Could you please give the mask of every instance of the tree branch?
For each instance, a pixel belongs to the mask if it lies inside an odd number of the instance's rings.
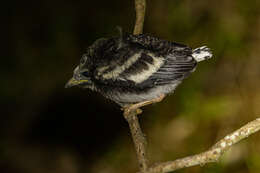
[[[145,15],[146,5],[146,0],[135,0],[135,4],[136,16],[136,21],[133,34],[135,35],[140,34],[143,32],[143,28]]]
[[[217,162],[219,159],[224,153],[226,151],[230,148],[235,144],[249,136],[255,133],[260,130],[260,118],[250,122],[244,126],[232,133],[226,136],[218,142],[208,150],[199,154],[194,155],[172,161],[165,162],[161,163],[159,163],[149,168],[145,173],[165,173],[177,170],[184,168],[193,166],[198,165],[203,165],[207,163],[213,162]]]
[[[148,167],[148,160],[146,156],[146,145],[147,143],[145,138],[140,127],[137,115],[142,113],[141,109],[137,109],[129,112],[130,111],[125,111],[124,114],[124,116],[127,121],[129,125],[130,130],[132,135],[132,138],[134,143],[137,156],[139,164],[139,167],[142,172],[146,171]]]

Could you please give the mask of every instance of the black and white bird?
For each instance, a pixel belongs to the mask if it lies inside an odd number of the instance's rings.
[[[198,62],[211,58],[213,53],[205,46],[193,50],[189,47],[178,43],[167,41],[144,34],[137,35],[127,34],[122,34],[121,36],[108,39],[99,39],[90,46],[80,60],[80,64],[75,68],[73,78],[66,84],[66,88],[78,85],[78,86],[99,92],[104,96],[114,101],[123,107],[130,105],[155,99],[173,92],[180,83],[195,70]]]

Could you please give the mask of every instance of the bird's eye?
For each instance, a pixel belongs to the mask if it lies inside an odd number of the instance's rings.
[[[88,77],[89,77],[89,73],[86,71],[82,73],[83,76]]]

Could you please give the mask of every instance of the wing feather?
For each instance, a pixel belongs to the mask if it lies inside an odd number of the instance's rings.
[[[193,57],[191,48],[181,44],[166,41],[156,38],[143,35],[134,36],[130,35],[124,40],[127,44],[122,44],[123,46],[118,49],[107,52],[103,57],[104,61],[98,65],[95,71],[95,80],[100,83],[113,86],[117,86],[135,89],[142,89],[151,88],[155,85],[160,85],[169,84],[174,82],[183,80],[186,77],[195,69],[197,63]]]
[[[167,60],[163,66],[155,73],[151,76],[150,80],[152,80],[156,81],[156,85],[162,85],[172,83],[176,81],[176,80],[181,81],[185,78],[192,72],[193,72],[197,64],[197,63],[192,57],[185,55],[182,57],[177,58],[173,58],[174,55],[169,55],[172,57],[167,58]]]

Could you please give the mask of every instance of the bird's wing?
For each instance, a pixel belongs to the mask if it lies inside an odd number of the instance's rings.
[[[175,80],[181,80],[195,68],[196,62],[191,55],[192,51],[189,47],[179,44],[161,40],[156,38],[150,37],[144,37],[143,35],[139,36],[133,36],[129,41],[126,47],[121,48],[112,54],[108,53],[106,59],[110,59],[110,62],[106,61],[105,65],[101,65],[96,68],[95,77],[98,81],[106,84],[110,84],[114,86],[136,87],[139,88],[150,88],[156,85],[160,85],[169,83]]]
[[[154,67],[158,67],[158,61],[163,60],[163,64],[160,64],[160,68],[150,75],[150,77],[145,81],[141,81],[143,82],[139,84],[143,87],[151,85],[161,85],[165,84],[170,83],[177,80],[181,81],[191,73],[195,69],[197,62],[192,56],[192,49],[185,45],[173,42],[162,40],[158,38],[143,34],[138,35],[130,35],[126,38],[133,44],[141,45],[142,48],[146,49],[151,53],[147,55],[150,56],[154,59],[157,60]]]
[[[152,82],[156,85],[162,85],[167,84],[178,81],[182,81],[185,78],[192,72],[195,70],[197,63],[195,59],[192,56],[188,55],[183,55],[181,56],[171,55],[172,54],[168,55],[164,64],[159,70],[150,77],[148,82]]]
[[[124,48],[124,50],[118,50],[118,52],[113,54],[113,58],[105,58],[111,61],[104,61],[104,63],[100,63],[95,70],[95,79],[102,83],[116,85],[130,85],[128,84],[135,85],[141,82],[150,77],[151,74],[156,72],[160,68],[164,62],[163,58],[156,57],[152,57],[147,51],[143,49],[129,48]]]

